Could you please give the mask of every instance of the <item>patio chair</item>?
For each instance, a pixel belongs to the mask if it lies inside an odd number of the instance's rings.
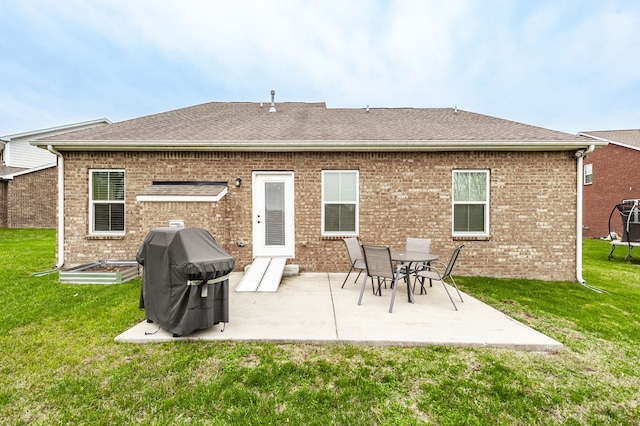
[[[359,271],[354,283],[356,282],[360,276],[362,271],[366,269],[366,267],[362,250],[357,238],[353,237],[348,238],[343,238],[349,257],[351,265],[350,269],[341,287],[343,288],[349,276],[354,269],[358,269]]]
[[[389,247],[385,246],[381,246],[363,245],[362,247],[364,254],[367,277],[376,278],[378,281],[378,292],[381,293],[380,285],[388,279],[392,280],[391,285],[393,289],[390,303],[389,312],[392,313],[396,293],[399,281],[405,277],[405,267],[401,265],[395,265],[391,257],[391,253]],[[367,280],[365,279],[362,283],[358,304],[361,305],[363,295]],[[407,290],[409,301],[413,302],[412,288],[408,280],[407,282]]]
[[[425,279],[441,281],[456,311],[458,310],[456,305],[448,290],[444,280],[446,277],[450,279],[457,292],[461,302],[464,302],[453,277],[451,273],[454,267],[460,252],[465,245],[459,245],[454,251],[448,263],[448,264],[434,260],[430,265],[422,265],[416,273],[417,278],[420,282],[421,286],[421,292],[426,291],[424,288],[424,281]],[[441,273],[437,267],[433,265],[435,264],[439,265],[442,271]]]
[[[425,238],[419,238],[407,237],[405,245],[405,251],[416,251],[430,253],[431,239]]]
[[[431,239],[423,238],[419,238],[407,237],[405,245],[405,251],[414,251],[430,253]],[[410,276],[413,275],[414,277],[414,286],[416,277],[415,274],[420,263],[411,262],[406,266]]]

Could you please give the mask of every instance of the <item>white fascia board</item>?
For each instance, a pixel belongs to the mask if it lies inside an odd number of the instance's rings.
[[[136,201],[141,202],[219,202],[228,192],[227,188],[225,188],[216,196],[181,195],[136,195]]]
[[[216,196],[188,196],[166,195],[136,195],[136,201],[141,202],[218,202],[222,197]]]
[[[59,151],[206,151],[265,152],[344,151],[381,152],[415,152],[426,151],[438,152],[453,151],[567,151],[587,148],[591,145],[601,146],[607,143],[577,139],[568,141],[548,140],[514,141],[494,140],[488,141],[459,141],[447,140],[429,141],[407,140],[374,140],[370,141],[334,140],[288,140],[284,141],[262,140],[250,140],[246,141],[230,140],[202,141],[58,141],[33,141],[32,144],[40,146],[52,145]]]

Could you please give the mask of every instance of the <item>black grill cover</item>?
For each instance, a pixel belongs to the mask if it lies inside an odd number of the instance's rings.
[[[140,307],[145,309],[147,319],[172,332],[176,336],[186,336],[195,330],[208,328],[220,322],[228,323],[228,305],[229,283],[228,279],[212,284],[189,285],[188,281],[206,281],[226,276],[234,269],[234,259],[219,246],[214,238],[207,230],[199,228],[183,228],[168,227],[151,229],[136,256],[137,262],[144,266],[140,302]],[[202,286],[206,286],[206,296],[202,291]]]

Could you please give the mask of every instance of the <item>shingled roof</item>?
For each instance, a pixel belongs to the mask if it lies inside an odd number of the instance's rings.
[[[7,176],[29,170],[29,169],[25,168],[13,167],[9,167],[1,163],[0,164],[0,179],[3,179],[3,176]]]
[[[620,130],[598,131],[580,132],[579,135],[589,136],[605,140],[611,142],[630,146],[636,148],[640,148],[640,129],[631,129],[627,130]]]
[[[458,150],[481,149],[510,150],[564,150],[581,148],[588,145],[588,138],[452,108],[327,108],[324,103],[276,103],[274,112],[269,112],[269,104],[212,102],[69,133],[35,141],[36,145],[53,145],[60,150],[221,150],[278,151],[323,150]]]

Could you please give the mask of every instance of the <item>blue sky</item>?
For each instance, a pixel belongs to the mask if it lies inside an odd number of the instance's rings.
[[[114,122],[212,101],[270,101],[270,90],[276,90],[276,101],[326,102],[328,107],[453,107],[571,133],[582,131],[640,128],[640,1],[574,0],[409,0],[385,1],[363,0],[237,0],[231,1],[155,0],[1,0],[0,8],[3,24],[0,31],[0,136],[108,117]]]

